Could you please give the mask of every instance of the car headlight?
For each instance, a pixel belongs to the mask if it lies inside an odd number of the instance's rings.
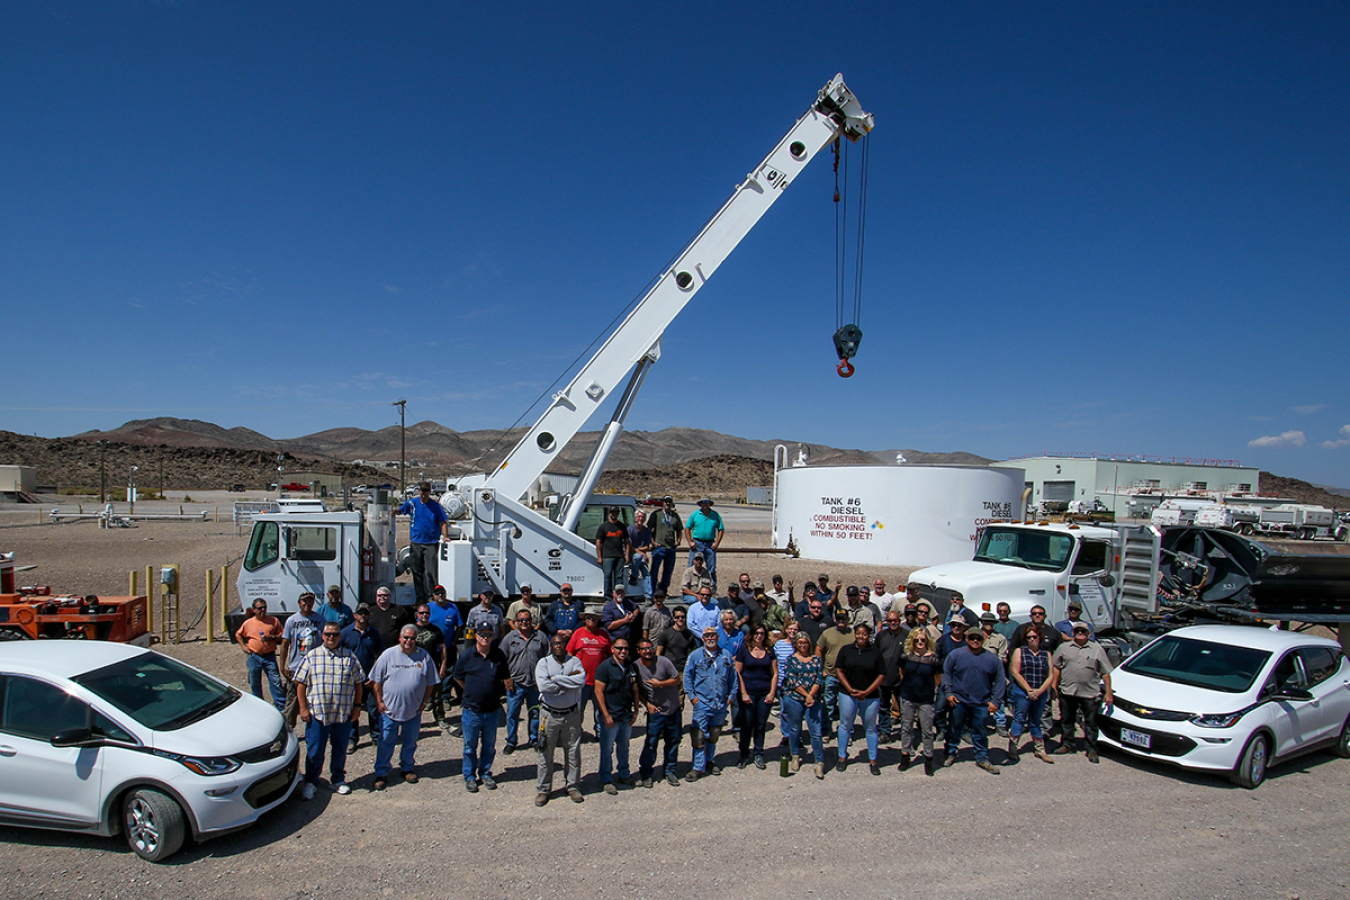
[[[1215,714],[1199,714],[1191,718],[1191,723],[1200,727],[1221,729],[1233,727],[1252,707],[1248,707],[1231,713]]]
[[[242,765],[241,761],[229,756],[215,757],[194,756],[172,753],[165,751],[156,751],[156,755],[175,761],[197,774],[205,776],[219,776],[229,774],[239,769]]]

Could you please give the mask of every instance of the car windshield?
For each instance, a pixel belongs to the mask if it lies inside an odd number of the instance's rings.
[[[985,527],[974,560],[1034,569],[1061,571],[1066,567],[1072,554],[1074,539],[1069,535],[1048,531],[990,527]]]
[[[241,695],[239,691],[171,658],[153,652],[134,657],[71,679],[144,725],[155,730],[174,730],[198,721],[235,702]]]
[[[1268,651],[1169,635],[1159,639],[1125,662],[1121,669],[1143,676],[1229,693],[1243,693],[1250,689],[1258,675],[1262,672],[1270,656]]]

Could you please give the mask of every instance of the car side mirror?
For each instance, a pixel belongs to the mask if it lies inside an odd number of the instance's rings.
[[[1099,579],[1099,583],[1104,587],[1113,587],[1116,581],[1113,575],[1108,573],[1103,575]]]
[[[74,747],[97,746],[102,744],[102,739],[95,736],[90,728],[83,726],[62,729],[51,738],[50,743],[55,747]]]
[[[1309,701],[1313,699],[1312,693],[1306,689],[1289,686],[1276,691],[1270,698],[1277,701]]]

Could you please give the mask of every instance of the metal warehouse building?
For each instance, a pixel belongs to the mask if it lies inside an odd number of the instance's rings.
[[[1024,469],[1027,487],[1033,491],[1028,501],[1033,509],[1045,502],[1098,500],[1119,517],[1147,517],[1154,506],[1167,497],[1184,496],[1253,495],[1259,492],[1259,469],[1240,466],[1235,460],[1113,458],[1066,456],[1045,456],[993,462],[994,467]]]

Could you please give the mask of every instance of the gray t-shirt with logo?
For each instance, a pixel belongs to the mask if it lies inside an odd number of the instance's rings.
[[[419,647],[411,654],[405,654],[401,647],[397,646],[384,651],[376,661],[369,675],[370,680],[381,686],[381,695],[389,717],[395,721],[404,722],[418,715],[418,709],[425,697],[427,688],[440,682],[436,664],[425,650]]]

